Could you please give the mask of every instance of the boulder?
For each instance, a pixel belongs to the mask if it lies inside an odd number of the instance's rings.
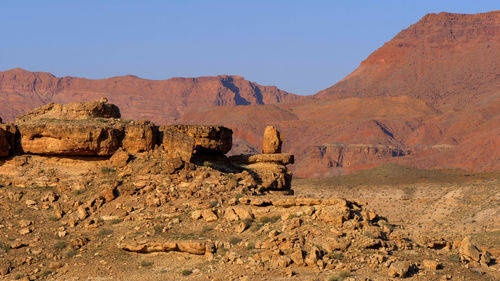
[[[281,153],[282,140],[281,135],[277,129],[273,126],[267,126],[265,129],[263,143],[263,152],[264,154],[268,154]]]
[[[193,155],[195,144],[194,138],[178,131],[172,126],[160,126],[158,129],[159,138],[162,147],[168,158],[174,158],[178,157],[186,162],[190,162]]]
[[[388,275],[391,277],[398,277],[403,278],[407,276],[410,270],[410,263],[407,261],[398,261],[391,264],[388,271]]]
[[[459,250],[462,257],[462,259],[476,261],[474,262],[479,262],[481,257],[481,253],[480,252],[475,245],[472,244],[470,236],[467,236],[461,241]]]
[[[143,121],[135,122],[133,121],[125,125],[125,135],[122,144],[122,146],[127,152],[132,153],[146,152],[147,151],[153,150],[157,141],[157,128],[152,122],[148,121]]]
[[[115,105],[107,103],[107,99],[103,98],[102,100],[91,102],[81,102],[65,104],[59,104],[51,103],[41,107],[37,108],[26,114],[16,118],[16,122],[21,122],[52,119],[63,120],[80,120],[94,118],[120,118],[121,116],[119,108]]]
[[[292,177],[292,173],[287,171],[286,167],[282,165],[270,162],[262,162],[242,166],[244,169],[248,170],[260,187],[265,190],[290,190],[291,186]]]
[[[15,138],[16,132],[17,130],[15,126],[11,124],[0,124],[0,157],[6,157],[12,154],[14,150],[15,146]]]
[[[16,124],[21,136],[21,148],[24,153],[46,155],[83,156],[110,156],[120,147],[123,136],[123,126],[113,121],[104,121],[100,122],[91,120],[74,121],[52,120],[47,120],[43,122],[39,121],[21,122]]]
[[[195,150],[193,154],[200,154],[204,153],[215,154],[224,154],[231,150],[232,144],[232,130],[228,128],[221,126],[197,125],[175,125],[169,127],[194,139]]]

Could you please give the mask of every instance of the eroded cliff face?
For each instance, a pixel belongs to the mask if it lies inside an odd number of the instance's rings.
[[[500,11],[471,15],[463,14],[444,13],[426,15],[421,20],[402,31],[391,40],[373,53],[352,73],[335,85],[318,93],[317,96],[322,97],[334,95],[357,96],[388,96],[406,95],[415,97],[437,107],[461,106],[476,102],[500,88],[500,63],[498,59],[500,55]]]

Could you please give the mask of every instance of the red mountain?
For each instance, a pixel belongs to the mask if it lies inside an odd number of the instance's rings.
[[[288,93],[273,86],[263,86],[246,80],[240,76],[230,76],[224,75],[212,77],[186,78],[174,78],[166,80],[148,80],[139,78],[135,76],[127,76],[96,80],[70,77],[59,78],[49,73],[39,72],[31,72],[21,69],[13,69],[0,73],[0,111],[3,118],[9,120],[35,107],[51,102],[63,103],[75,101],[96,100],[105,95],[111,102],[119,105],[125,118],[148,119],[160,123],[171,122],[180,116],[189,109],[225,105],[230,106],[256,104],[273,104],[287,102],[300,99],[300,96]]]

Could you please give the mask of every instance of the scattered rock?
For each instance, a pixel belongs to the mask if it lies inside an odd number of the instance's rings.
[[[440,269],[442,265],[438,262],[433,260],[424,260],[422,263],[424,268],[428,269],[429,270],[436,270]]]
[[[398,261],[391,264],[388,270],[388,275],[391,277],[398,277],[402,278],[407,277],[408,273],[410,269],[410,263],[407,261]]]

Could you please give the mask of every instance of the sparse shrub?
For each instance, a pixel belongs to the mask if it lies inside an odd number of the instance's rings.
[[[328,279],[330,281],[342,281],[346,278],[351,276],[351,273],[347,271],[342,271],[340,272],[330,276]]]
[[[245,224],[247,228],[251,226],[253,222],[254,221],[250,218],[245,218],[244,220],[243,218],[243,223]]]
[[[74,194],[78,196],[79,195],[85,192],[85,189],[78,189],[74,191]]]
[[[151,267],[153,264],[153,262],[144,260],[142,260],[140,264],[142,268],[143,267]]]
[[[229,240],[230,243],[234,245],[235,245],[242,241],[242,239],[238,237],[234,236],[232,236]]]
[[[204,161],[203,164],[204,167],[207,167],[212,168],[214,166],[213,163],[212,163],[208,161]]]
[[[450,261],[456,262],[460,262],[460,256],[459,258],[458,254],[450,254],[452,255],[448,255],[450,256],[448,257]]]
[[[0,243],[0,249],[1,249],[6,253],[10,250],[10,246],[1,242]]]
[[[378,238],[371,232],[367,231],[363,231],[363,232],[362,234],[367,237],[373,239]]]
[[[184,276],[188,276],[192,274],[192,270],[184,269],[186,270],[184,270],[180,273]]]
[[[44,270],[43,270],[41,274],[41,277],[44,278],[45,278],[52,274],[52,271],[48,269]]]
[[[332,259],[341,260],[345,257],[344,256],[342,252],[333,252],[330,256]]]
[[[280,216],[265,216],[260,219],[260,220],[263,224],[270,223],[274,223],[278,221],[279,219],[280,221]]]
[[[48,220],[53,221],[57,221],[60,219],[58,217],[54,216],[50,216],[49,215]]]
[[[24,275],[20,273],[19,273],[14,276],[14,280],[18,280],[24,277]]]
[[[104,228],[102,229],[98,232],[99,237],[100,236],[105,236],[109,235],[113,233],[113,230],[105,228]]]
[[[256,232],[265,224],[261,223],[253,223],[249,229],[252,232]]]
[[[122,219],[114,219],[109,222],[112,224],[112,225],[117,224],[122,222]]]
[[[117,171],[116,170],[112,168],[105,166],[101,168],[101,172],[105,174],[113,173]]]
[[[246,246],[246,250],[250,250],[248,251],[255,249],[255,244],[252,242],[250,243]]]
[[[218,201],[216,200],[214,200],[209,203],[209,204],[211,208],[213,208],[217,207],[218,203]]]
[[[238,202],[239,199],[243,197],[244,196],[240,193],[239,193],[235,195],[235,198]]]
[[[202,234],[204,234],[213,230],[213,227],[209,226],[204,226],[201,231]]]
[[[54,249],[57,250],[61,250],[65,248],[66,248],[67,244],[67,242],[63,241],[57,241],[53,246]]]
[[[158,235],[162,233],[163,233],[163,226],[161,225],[155,225],[154,228],[154,233]]]
[[[73,249],[70,250],[64,255],[68,258],[70,258],[76,255],[77,253],[77,251]]]

